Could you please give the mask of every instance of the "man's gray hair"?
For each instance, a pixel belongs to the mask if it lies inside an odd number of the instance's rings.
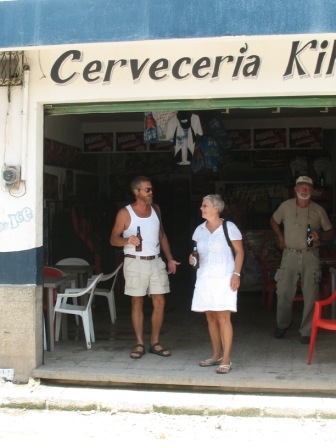
[[[213,204],[211,205],[216,206],[218,207],[219,215],[223,212],[225,205],[225,204],[222,198],[219,194],[210,194],[203,197],[203,200],[208,200]]]
[[[142,182],[150,182],[150,179],[146,176],[137,176],[137,177],[133,179],[130,186],[132,191],[140,188]]]

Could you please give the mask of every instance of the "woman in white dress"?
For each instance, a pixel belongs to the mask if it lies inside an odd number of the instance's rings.
[[[220,374],[228,373],[231,369],[231,353],[233,334],[231,319],[231,313],[237,311],[237,291],[240,285],[240,275],[244,257],[244,253],[241,233],[234,223],[227,221],[228,236],[232,243],[235,254],[233,258],[232,251],[225,237],[223,226],[223,220],[220,216],[223,211],[225,203],[219,194],[211,194],[204,197],[201,206],[202,217],[206,220],[196,228],[193,234],[192,239],[199,253],[199,265],[192,303],[192,311],[199,312],[205,312],[207,320],[209,333],[213,352],[211,357],[200,362],[201,367],[218,366],[216,372]],[[189,264],[194,265],[192,253],[189,258]]]

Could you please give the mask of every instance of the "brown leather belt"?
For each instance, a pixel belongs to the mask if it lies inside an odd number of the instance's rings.
[[[125,254],[124,256],[130,258],[139,258],[141,260],[152,260],[157,258],[161,256],[160,255],[146,256],[138,256],[129,254]]]

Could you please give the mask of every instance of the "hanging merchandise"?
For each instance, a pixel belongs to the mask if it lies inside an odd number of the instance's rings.
[[[176,115],[176,111],[153,111],[152,114],[156,123],[158,141],[162,141],[164,142],[168,140],[165,133],[169,119]]]
[[[166,139],[173,142],[175,148],[174,157],[175,163],[182,165],[188,165],[191,163],[197,140],[203,135],[202,127],[199,116],[188,111],[179,111],[175,116],[171,117],[167,123],[166,134]]]
[[[228,151],[232,149],[232,144],[230,140],[220,113],[212,112],[205,113],[202,121],[204,133],[205,136],[211,137],[216,140],[218,145],[222,151]]]
[[[204,137],[200,141],[200,145],[203,155],[203,169],[210,170],[216,172],[222,155],[222,150],[216,139],[211,137]]]
[[[144,127],[144,143],[154,143],[158,141],[158,137],[157,128],[156,122],[153,116],[152,112],[147,112],[146,114],[145,112]]]
[[[192,171],[195,173],[204,170],[209,170],[215,172],[217,172],[219,166],[223,159],[224,152],[232,151],[232,144],[224,125],[222,117],[220,113],[213,111],[204,111],[200,113],[201,124],[203,132],[203,136],[198,141],[193,155],[192,166]]]

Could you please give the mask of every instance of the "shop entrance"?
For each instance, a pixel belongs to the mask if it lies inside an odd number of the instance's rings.
[[[44,194],[46,263],[52,264],[62,257],[75,256],[86,258],[107,272],[112,270],[121,254],[109,245],[109,236],[117,210],[132,199],[129,189],[129,182],[135,175],[144,174],[150,177],[155,188],[155,200],[161,207],[165,228],[172,246],[174,257],[183,263],[171,283],[174,299],[167,304],[167,320],[162,335],[171,340],[173,351],[177,353],[178,366],[177,370],[181,372],[181,364],[196,365],[195,347],[199,347],[198,338],[203,334],[203,351],[207,350],[206,324],[203,316],[190,312],[190,303],[194,281],[194,273],[186,262],[193,230],[200,221],[199,208],[203,195],[213,191],[222,194],[226,203],[225,218],[234,220],[243,232],[246,250],[245,280],[239,297],[241,316],[237,313],[234,321],[238,363],[243,363],[245,342],[249,339],[254,347],[262,347],[265,341],[272,341],[259,352],[270,359],[278,349],[273,344],[274,309],[266,310],[261,303],[262,275],[254,253],[260,249],[275,250],[268,222],[272,212],[281,200],[291,193],[296,171],[306,170],[314,178],[321,200],[334,220],[335,212],[334,177],[336,136],[334,125],[335,107],[322,107],[324,100],[308,99],[300,105],[281,108],[276,101],[264,107],[209,108],[209,102],[198,102],[196,108],[182,102],[176,104],[110,105],[111,110],[95,110],[94,105],[46,107],[44,164],[45,186]],[[117,136],[141,135],[144,131],[144,115],[147,110],[172,110],[191,110],[199,115],[205,130],[207,117],[221,119],[228,141],[236,136],[235,147],[225,147],[216,165],[199,168],[174,164],[173,147],[154,149],[147,146],[137,150],[117,150]],[[130,322],[130,302],[122,297],[122,288],[117,291],[120,315],[115,326],[110,325],[106,309],[97,308],[99,326],[96,330],[97,349],[88,357],[94,361],[95,368],[89,366],[85,373],[69,371],[69,378],[79,378],[85,382],[104,384],[121,383],[117,373],[122,360],[129,360],[129,351],[134,338]],[[111,151],[85,151],[84,135],[113,134]],[[46,354],[46,364],[33,373],[40,378],[61,380],[53,366],[56,353]],[[74,339],[66,342],[63,362],[68,363],[67,352],[72,360],[73,344],[81,344],[81,339],[75,326],[69,326],[69,337]],[[292,148],[290,142],[291,129],[301,130],[297,135],[310,136],[309,145]],[[262,148],[254,148],[254,131],[259,131],[259,139],[267,135],[266,129],[272,131],[273,141]],[[159,370],[154,379],[146,375],[136,380],[147,385],[149,380],[165,386],[165,375]],[[174,385],[191,384],[187,372],[178,378],[174,378]],[[106,361],[113,353],[110,374],[102,375]],[[256,382],[256,374],[247,388],[262,390],[261,384]],[[206,382],[208,386],[222,387],[215,378]],[[298,353],[295,344],[295,358],[304,362],[305,353]],[[95,377],[99,353],[109,354],[99,358],[100,371]],[[270,362],[270,370],[277,371],[276,359]],[[122,381],[132,383],[132,375],[126,378],[123,371]],[[318,167],[326,179],[322,187]],[[80,221],[82,234],[73,224]],[[250,327],[243,324],[247,312]],[[202,385],[202,379],[198,378],[196,386]],[[79,352],[86,350],[84,345],[78,348]],[[238,380],[236,387],[240,390],[242,384]],[[184,334],[184,328],[189,328],[188,335]],[[183,351],[183,360],[178,354]]]
[[[97,269],[112,270],[115,257],[115,249],[111,248],[108,241],[116,210],[133,199],[129,190],[130,180],[137,174],[147,174],[155,187],[155,200],[161,207],[166,231],[177,259],[186,260],[190,247],[190,241],[193,230],[200,221],[199,206],[204,195],[210,192],[219,192],[227,203],[223,216],[234,221],[245,234],[252,251],[270,239],[271,235],[268,222],[272,212],[280,202],[291,194],[295,176],[299,174],[309,174],[315,181],[317,199],[326,207],[331,216],[335,211],[335,203],[333,171],[335,140],[334,118],[336,111],[333,98],[287,98],[283,99],[241,100],[220,100],[185,102],[138,103],[87,105],[50,105],[45,107],[45,149],[44,154],[45,186],[44,199],[46,215],[45,223],[46,262],[51,264],[64,257],[77,255],[98,264]],[[174,159],[174,144],[165,142],[155,145],[143,143],[145,113],[151,108],[173,114],[178,110],[188,110],[200,117],[205,144],[200,145],[203,157],[187,165],[178,165]],[[252,259],[243,286],[245,290],[261,288],[261,271]],[[103,149],[94,138],[109,139]]]

